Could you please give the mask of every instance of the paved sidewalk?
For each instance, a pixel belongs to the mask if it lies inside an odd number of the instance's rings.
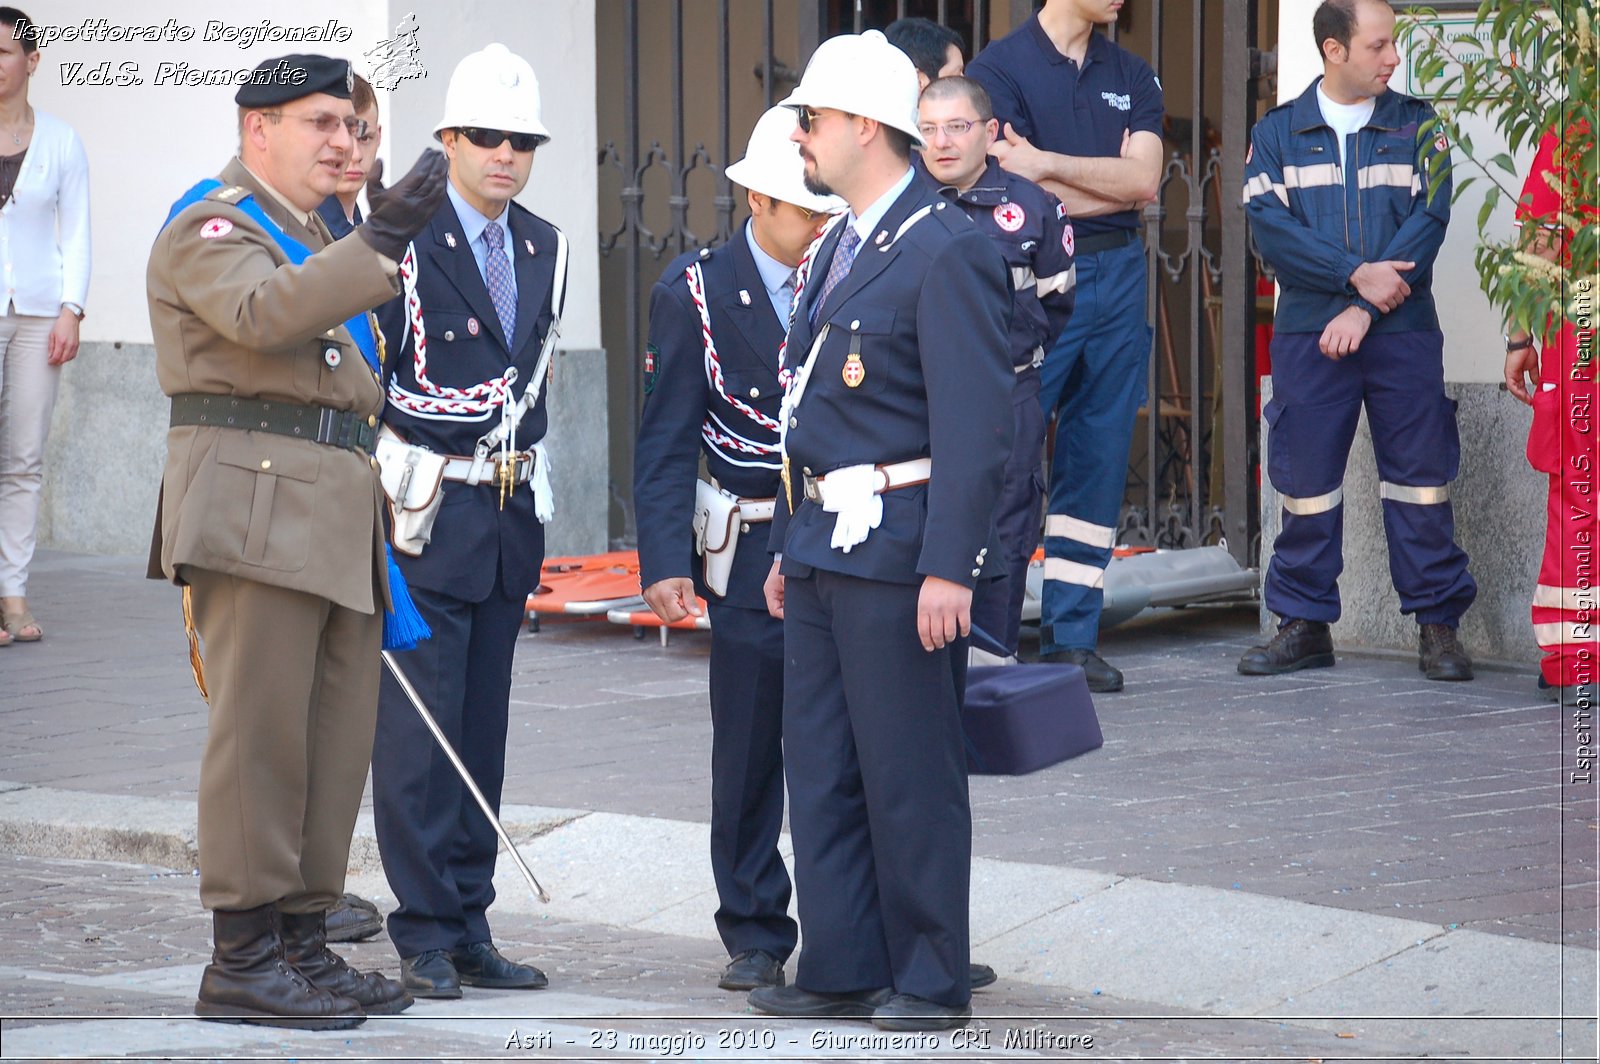
[[[1255,637],[1253,611],[1193,608],[1142,619],[1109,634],[1102,651],[1128,673],[1128,692],[1098,699],[1105,749],[1025,778],[974,778],[974,955],[1001,969],[1001,982],[975,999],[989,1049],[938,1040],[938,1053],[1122,1059],[1595,1058],[1596,784],[1572,781],[1580,738],[1557,708],[1536,698],[1530,672],[1484,669],[1474,684],[1427,684],[1409,659],[1342,654],[1339,667],[1270,680],[1236,677],[1232,665]],[[548,624],[518,646],[506,800],[526,856],[556,899],[534,904],[509,860],[502,863],[495,933],[552,973],[552,992],[486,994],[369,1023],[352,1036],[287,1035],[176,1019],[107,1019],[186,1014],[208,939],[192,881],[193,800],[206,712],[190,681],[176,589],[142,579],[133,560],[45,553],[35,566],[31,600],[50,635],[0,654],[0,959],[4,1056],[217,1055],[856,1058],[884,1047],[857,1042],[871,1027],[770,1024],[713,985],[720,962],[706,849],[708,737],[705,637],[676,635],[667,649],[606,624]],[[381,899],[388,897],[370,838],[357,837],[352,886]],[[384,938],[356,948],[357,960],[394,969]],[[887,1056],[938,1055],[915,1045]]]

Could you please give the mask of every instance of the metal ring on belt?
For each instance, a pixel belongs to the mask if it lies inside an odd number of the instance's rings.
[[[497,471],[501,464],[500,453],[495,452],[486,457],[483,464],[480,479],[472,480],[470,472],[476,460],[470,456],[445,455],[444,480],[475,485],[498,486]],[[535,451],[513,452],[509,459],[514,463],[514,484],[521,485],[527,483],[530,479],[537,460]]]
[[[201,393],[184,393],[171,397],[170,425],[220,427],[277,434],[370,455],[377,439],[377,417],[309,404],[298,404]]]
[[[1076,236],[1074,250],[1074,255],[1085,255],[1120,248],[1138,240],[1138,233],[1136,229],[1120,228]]]

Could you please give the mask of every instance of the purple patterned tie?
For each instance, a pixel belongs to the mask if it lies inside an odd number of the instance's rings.
[[[854,225],[847,221],[844,223],[845,230],[837,246],[822,286],[812,307],[811,320],[814,324],[818,317],[825,302],[833,290],[849,273],[860,242],[860,237]]]
[[[483,238],[488,251],[486,258],[486,274],[488,290],[501,322],[508,346],[513,336],[516,322],[516,306],[510,265],[503,251],[504,233],[499,223],[491,221],[483,231]]]

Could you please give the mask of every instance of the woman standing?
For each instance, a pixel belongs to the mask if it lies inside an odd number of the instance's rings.
[[[28,609],[26,590],[39,509],[44,449],[63,365],[76,356],[90,272],[90,242],[88,165],[83,145],[70,125],[29,105],[28,88],[40,58],[33,22],[17,8],[0,6],[0,299],[4,309],[0,319],[0,645],[41,640],[44,630]]]

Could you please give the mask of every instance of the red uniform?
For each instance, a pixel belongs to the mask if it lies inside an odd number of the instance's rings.
[[[1540,356],[1540,381],[1533,398],[1534,418],[1526,453],[1532,467],[1549,476],[1545,549],[1531,609],[1535,636],[1545,655],[1541,665],[1545,681],[1556,686],[1595,683],[1600,656],[1600,577],[1595,551],[1600,547],[1600,522],[1597,517],[1600,448],[1597,444],[1596,373],[1593,297],[1587,278],[1577,278],[1566,294],[1568,305],[1575,299],[1590,301],[1578,316],[1581,329],[1571,320],[1552,318],[1547,325]],[[1562,169],[1562,141],[1553,133],[1545,133],[1524,187],[1517,218],[1524,224],[1535,224],[1570,237],[1560,222],[1561,196],[1544,175],[1553,173],[1559,186],[1576,180]],[[1596,213],[1593,204],[1580,207],[1586,213]]]

